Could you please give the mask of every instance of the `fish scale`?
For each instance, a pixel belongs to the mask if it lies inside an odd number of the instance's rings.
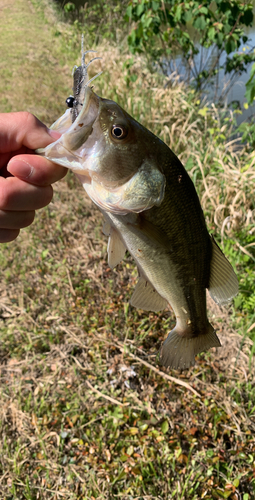
[[[130,302],[135,307],[156,311],[166,308],[170,303],[176,318],[176,325],[165,340],[160,351],[160,362],[166,367],[181,369],[189,368],[194,362],[195,355],[214,346],[221,346],[213,326],[208,321],[206,307],[206,287],[217,304],[228,303],[238,293],[238,282],[232,267],[214,240],[208,232],[200,203],[193,183],[180,161],[167,145],[139,123],[114,102],[96,95],[90,87],[87,74],[81,79],[81,66],[74,74],[77,101],[83,105],[74,121],[72,111],[68,110],[51,127],[62,134],[58,140],[37,152],[50,160],[73,170],[81,182],[88,195],[100,209],[105,219],[104,233],[108,235],[108,264],[113,268],[122,260],[127,248],[138,266],[139,279]],[[82,54],[82,68],[88,68]]]

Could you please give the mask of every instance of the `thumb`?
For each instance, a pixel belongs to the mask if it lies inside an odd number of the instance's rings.
[[[41,147],[45,147],[52,142],[60,137],[61,134],[55,131],[48,129],[42,122],[29,112],[19,112],[15,113],[6,113],[0,114],[0,128],[1,132],[0,139],[0,151],[3,153],[10,152],[14,152],[18,150],[23,146],[33,150]]]

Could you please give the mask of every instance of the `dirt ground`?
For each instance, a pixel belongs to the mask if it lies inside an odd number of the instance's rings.
[[[218,308],[208,296],[209,319],[218,331],[222,347],[198,356],[196,365],[186,372],[166,371],[157,364],[156,355],[164,339],[174,323],[173,314],[168,310],[158,315],[135,310],[129,306],[129,300],[135,285],[137,273],[129,255],[114,272],[108,268],[106,253],[107,241],[102,232],[102,216],[73,177],[69,175],[56,185],[53,202],[38,214],[32,227],[22,231],[17,241],[0,248],[0,497],[6,500],[64,499],[71,500],[111,499],[136,500],[192,500],[226,498],[233,500],[250,500],[254,498],[255,450],[254,440],[255,424],[254,364],[251,355],[252,343],[247,336],[242,337],[230,327],[232,309]],[[70,94],[71,70],[76,61],[72,57],[73,43],[69,36],[69,29],[56,19],[53,8],[44,2],[21,0],[0,0],[1,49],[0,54],[0,112],[28,110],[49,125],[64,111],[66,97]],[[63,51],[63,38],[67,47]]]

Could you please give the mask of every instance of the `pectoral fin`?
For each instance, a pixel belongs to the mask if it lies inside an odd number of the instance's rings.
[[[91,184],[84,186],[91,199],[104,211],[119,215],[125,215],[132,212],[139,213],[161,204],[164,197],[166,180],[164,175],[159,171],[157,167],[152,164],[144,162],[138,170],[128,181],[121,185],[113,188],[105,187],[103,183],[92,177]]]
[[[213,238],[212,239],[212,256],[210,266],[210,273],[209,292],[214,301],[218,304],[223,304],[229,302],[238,292],[238,282],[237,277],[231,265]]]
[[[149,311],[157,312],[166,308],[168,303],[153,287],[142,275],[137,284],[133,294],[130,301],[131,305],[137,308]]]
[[[112,227],[111,227],[108,241],[108,245],[107,249],[108,253],[108,264],[111,269],[112,269],[118,265],[124,257],[125,256],[126,248],[121,239],[117,231]]]

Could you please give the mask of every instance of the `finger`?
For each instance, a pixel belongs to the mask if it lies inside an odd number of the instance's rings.
[[[13,175],[30,183],[39,186],[48,186],[64,177],[67,173],[67,169],[51,162],[45,158],[41,157],[37,155],[17,155],[12,158],[8,164],[7,170]]]
[[[61,136],[58,132],[50,130],[32,114],[27,112],[18,112],[16,113],[6,113],[0,114],[0,127],[1,131],[0,142],[0,149],[2,153],[13,152],[24,146],[32,150],[46,146]]]
[[[0,228],[3,229],[18,229],[26,227],[32,224],[33,221],[35,216],[35,211],[8,211],[0,210]]]
[[[5,178],[0,178],[0,210],[11,211],[29,211],[38,209],[43,207],[50,203],[53,195],[53,190],[51,186],[38,187],[23,181],[14,177]]]
[[[19,234],[20,231],[19,230],[5,229],[0,229],[0,243],[5,243],[10,242],[16,239]]]

